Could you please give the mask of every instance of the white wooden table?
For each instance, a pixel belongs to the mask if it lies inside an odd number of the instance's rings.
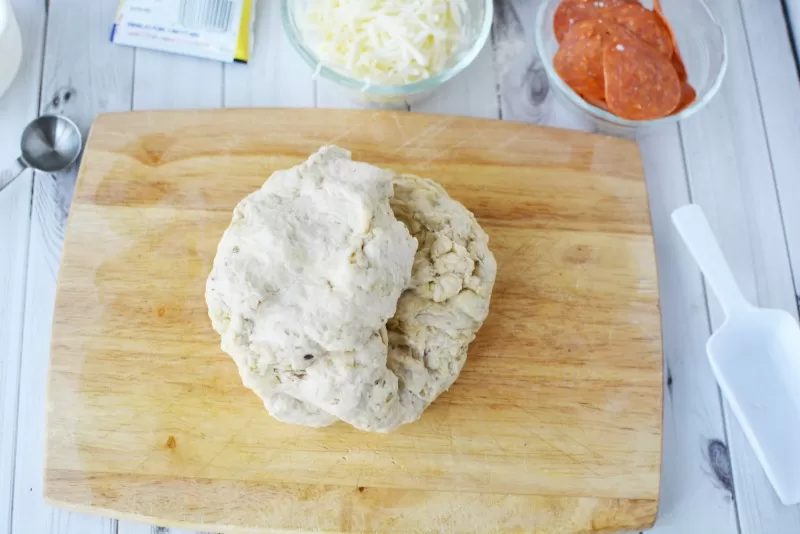
[[[800,508],[780,505],[730,409],[721,399],[704,355],[704,341],[721,320],[719,304],[706,293],[702,278],[669,224],[671,210],[691,201],[703,206],[744,291],[753,302],[797,313],[800,273],[800,85],[781,0],[709,0],[727,33],[731,63],[720,94],[704,111],[676,127],[668,127],[641,141],[650,197],[659,268],[666,372],[662,500],[655,533],[684,534],[800,534]],[[64,112],[86,131],[98,112],[146,109],[262,106],[353,107],[333,86],[312,80],[310,71],[295,54],[282,34],[275,0],[260,0],[254,57],[249,65],[229,65],[109,45],[108,38],[117,0],[12,0],[24,35],[25,61],[12,90],[0,99],[0,162],[17,157],[17,138],[24,124],[40,112]],[[42,503],[42,483],[45,393],[51,323],[60,253],[75,175],[74,170],[57,178],[27,172],[0,196],[0,533],[127,534],[179,531],[59,511]],[[411,110],[498,118],[577,128],[586,127],[554,103],[543,69],[533,53],[532,21],[539,0],[495,0],[497,11],[492,43],[457,81]],[[800,22],[800,6],[788,0],[788,12]]]

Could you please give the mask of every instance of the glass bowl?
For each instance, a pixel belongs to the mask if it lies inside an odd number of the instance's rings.
[[[297,13],[304,9],[309,0],[281,0],[281,14],[282,24],[290,42],[305,61],[315,72],[316,76],[331,81],[361,101],[375,105],[389,107],[397,107],[421,100],[443,84],[464,70],[477,56],[487,41],[491,31],[493,15],[493,0],[465,0],[468,10],[465,20],[465,31],[459,48],[450,60],[445,69],[430,78],[409,84],[393,85],[367,84],[362,80],[352,78],[337,68],[325,64],[320,61],[303,33]]]
[[[691,116],[707,105],[719,89],[727,67],[727,47],[724,31],[702,0],[670,0],[662,2],[665,15],[676,35],[679,50],[687,70],[689,82],[698,94],[695,101],[677,114],[654,120],[638,121],[622,119],[611,113],[588,103],[570,88],[558,75],[553,68],[552,61],[558,46],[553,29],[554,14],[561,0],[542,0],[536,19],[536,47],[555,93],[566,106],[589,120],[600,131],[612,134],[635,137],[638,132],[660,125],[671,124]],[[643,1],[644,7],[651,8],[651,1]]]

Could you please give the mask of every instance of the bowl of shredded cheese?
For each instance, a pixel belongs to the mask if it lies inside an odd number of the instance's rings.
[[[402,106],[419,100],[462,71],[473,61],[485,44],[491,31],[493,8],[493,0],[281,0],[282,23],[289,39],[297,51],[313,70],[316,77],[329,80],[357,95],[359,99],[378,105],[391,107]]]

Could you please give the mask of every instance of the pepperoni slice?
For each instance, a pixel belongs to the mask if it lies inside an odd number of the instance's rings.
[[[646,43],[650,45],[667,58],[671,57],[673,53],[672,33],[664,24],[662,17],[638,4],[623,4],[616,7],[607,14],[613,21],[629,30]]]
[[[654,0],[653,4],[654,12],[660,19],[663,25],[669,33],[671,43],[673,48],[672,63],[678,75],[681,82],[686,82],[688,78],[687,72],[682,58],[680,54],[676,37],[672,27],[666,18],[660,0]]]
[[[591,17],[591,13],[587,3],[581,0],[563,0],[557,8],[554,14],[553,28],[556,39],[560,43],[573,24]]]
[[[638,0],[563,0],[557,8],[554,14],[553,28],[556,39],[560,44],[572,25],[583,20],[590,19],[596,19],[619,6],[629,4],[638,4]]]
[[[677,54],[679,49],[677,39],[674,31],[671,25],[667,19],[663,11],[660,0],[654,0],[653,7],[653,11],[660,20],[662,24],[667,31],[668,32],[674,53]]]
[[[619,32],[615,38],[607,39],[603,49],[603,59],[605,90],[605,99],[609,110],[621,118],[631,120],[650,120],[665,117],[675,110],[681,99],[681,83],[676,72],[669,59],[644,42],[636,38],[631,38]]]
[[[604,101],[605,87],[603,76],[603,37],[600,24],[595,20],[587,19],[575,23],[565,35],[562,43],[553,58],[553,67],[560,77],[577,93],[589,101]]]
[[[692,104],[696,99],[696,92],[693,87],[684,81],[681,88],[681,95],[680,100],[676,108],[671,114],[676,114]]]
[[[653,0],[654,11],[647,10],[636,0],[562,0],[554,15],[554,31],[560,45],[553,59],[553,66],[560,77],[577,93],[590,104],[630,120],[653,120],[677,113],[691,105],[697,98],[696,92],[688,82],[686,69],[678,49],[675,34],[665,17],[659,0]]]
[[[608,111],[608,108],[605,101],[605,98],[599,99],[588,95],[583,98],[589,103],[589,104],[598,108]]]
[[[675,70],[681,82],[686,82],[688,78],[687,72],[681,56],[676,47],[671,60],[672,65]]]

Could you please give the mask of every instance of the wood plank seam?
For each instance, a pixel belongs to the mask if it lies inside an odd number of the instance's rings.
[[[133,48],[132,53],[132,66],[131,79],[133,80],[132,84],[132,88],[130,93],[130,97],[129,110],[134,110],[135,92],[136,68],[137,61],[137,57],[138,48]]]
[[[319,106],[318,87],[317,79],[315,77],[311,77],[313,78],[312,83],[312,100],[314,108],[318,108]]]
[[[761,119],[762,133],[767,140],[766,147],[770,162],[770,168],[773,186],[779,213],[782,224],[782,229],[787,257],[790,264],[793,268],[792,273],[800,266],[792,266],[792,260],[789,251],[789,242],[785,220],[784,211],[778,191],[778,186],[771,143],[769,143],[767,130],[766,119],[763,109],[763,102],[759,85],[756,81],[758,78],[755,68],[755,58],[754,58],[750,39],[744,17],[744,11],[742,7],[741,0],[738,1],[739,13],[742,27],[746,37],[745,41],[747,48],[749,57],[751,58],[750,65],[751,74],[754,81],[754,88],[758,99]],[[798,283],[793,274],[792,281],[794,294],[798,296]],[[792,45],[792,49],[796,61],[796,53],[790,31],[787,35]],[[786,29],[788,33],[790,27],[787,19]],[[800,313],[800,307],[798,307],[798,313]],[[800,75],[800,69],[797,74]],[[799,297],[794,300],[799,300]]]
[[[767,139],[766,147],[769,157],[772,180],[781,221],[786,252],[791,269],[793,289],[798,313],[800,313],[800,292],[798,288],[800,283],[794,273],[800,272],[800,265],[793,265],[790,251],[790,244],[786,224],[785,211],[780,197],[772,145],[769,141],[768,131],[765,114],[763,108],[763,100],[758,82],[758,77],[755,68],[755,61],[750,38],[744,16],[744,10],[739,0],[739,13],[745,34],[748,54],[751,59],[750,66],[760,110],[761,122],[764,135]],[[786,9],[785,0],[781,0],[781,7],[785,18],[787,37],[790,43],[798,75],[800,77],[800,66],[797,62],[797,52]]]
[[[10,440],[9,459],[9,479],[3,482],[8,484],[8,530],[12,531],[14,524],[14,484],[16,472],[17,444],[17,438],[21,416],[19,411],[21,388],[22,362],[22,351],[24,343],[25,319],[27,300],[25,296],[27,290],[28,276],[28,268],[31,240],[31,227],[30,220],[33,210],[33,199],[34,179],[31,178],[28,207],[28,231],[25,238],[22,262],[21,283],[17,290],[20,294],[20,327],[16,345],[18,349],[15,355],[7,354],[8,359],[15,357],[14,379],[11,386],[13,390],[11,401],[12,405],[6,413],[12,415],[13,419],[10,435],[0,437]],[[42,76],[43,71],[48,18],[48,6],[45,5],[42,26],[41,45],[38,49],[40,54],[38,75],[34,77],[34,90],[37,96],[34,110],[38,110],[41,100]],[[32,171],[27,171],[18,179],[24,180]],[[23,33],[23,40],[27,37]],[[21,30],[25,29],[23,24]]]
[[[16,370],[16,391],[14,396],[15,400],[13,411],[16,415],[10,438],[12,442],[11,447],[10,485],[11,491],[9,491],[9,532],[13,532],[14,485],[16,470],[17,444],[17,438],[19,423],[21,416],[19,412],[19,401],[21,386],[22,363],[18,360]],[[31,243],[30,228],[29,222],[29,229],[26,239],[25,251],[23,263],[23,279],[19,290],[23,293],[22,304],[20,311],[22,313],[21,328],[19,334],[17,359],[21,361],[22,350],[24,337],[25,319],[25,315],[27,300],[24,296],[27,288],[28,274],[28,267]],[[31,194],[28,213],[31,218],[33,207],[33,197],[34,179],[30,181],[31,190]]]
[[[501,98],[501,85],[500,74],[497,68],[497,52],[496,31],[493,23],[490,35],[490,41],[488,45],[492,47],[493,61],[493,65],[495,69],[495,84],[497,115],[497,120],[503,120],[502,103]]]
[[[730,482],[726,484],[723,480],[720,473],[715,469],[713,463],[710,461],[714,475],[726,489],[730,492],[734,509],[734,514],[737,531],[741,534],[742,530],[738,499],[736,499],[736,484],[732,467],[728,445],[730,441],[729,430],[728,415],[725,409],[724,402],[721,390],[717,389],[717,394],[719,401],[725,440],[725,454],[727,474],[730,478]],[[706,306],[708,317],[710,332],[711,330],[711,322],[710,313],[707,300],[708,292],[706,288]],[[709,453],[709,461],[712,457]]]
[[[731,499],[711,467],[712,450],[717,453],[726,438],[722,423],[722,410],[714,379],[701,347],[709,333],[704,290],[701,276],[672,225],[670,217],[671,211],[690,202],[685,148],[677,125],[640,138],[640,148],[645,159],[653,224],[659,261],[659,280],[665,340],[665,401],[661,504],[653,534],[671,534],[675,532],[714,532],[737,533]],[[703,392],[707,388],[713,388],[713,396]],[[696,504],[698,497],[702,499],[703,505]]]
[[[786,29],[798,76],[800,76],[800,61],[798,58],[798,49],[797,45],[798,39],[793,27],[791,14],[788,3],[789,0],[781,0],[780,5],[786,24]],[[800,9],[800,6],[799,6],[794,9]]]
[[[789,59],[792,63],[792,69],[776,67],[775,62],[753,61],[760,102],[767,135],[767,139],[775,184],[788,251],[790,267],[794,286],[794,301],[791,306],[800,309],[800,217],[790,207],[800,203],[800,188],[796,180],[796,170],[800,164],[800,156],[795,153],[796,143],[792,140],[797,134],[797,126],[800,122],[800,109],[796,106],[786,106],[785,102],[800,102],[800,79],[798,75],[796,40],[798,24],[793,17],[800,14],[800,5],[794,2],[794,11],[785,3],[776,2],[771,7],[752,0],[740,0],[751,57],[768,54],[772,57]],[[788,19],[791,25],[783,32],[774,30],[786,24]]]
[[[797,313],[793,290],[794,284],[786,248],[786,230],[778,207],[773,168],[774,155],[768,151],[763,98],[757,90],[757,58],[753,57],[753,44],[746,34],[741,2],[714,0],[709,5],[726,30],[731,61],[720,93],[703,113],[703,120],[688,120],[680,127],[687,152],[687,163],[694,172],[689,175],[693,200],[704,207],[743,291],[754,304],[783,308]],[[800,510],[779,503],[741,427],[723,397],[724,418],[732,472],[735,478],[737,523],[742,533],[795,532],[800,522]],[[719,326],[725,317],[716,299],[706,293],[706,302],[713,327]],[[783,51],[774,46],[775,61],[781,62]],[[765,10],[774,10],[777,0],[761,7]],[[759,99],[759,107],[739,104]],[[768,31],[773,32],[779,25],[774,20]]]
[[[741,534],[741,528],[739,516],[738,503],[735,492],[736,482],[730,468],[729,437],[728,422],[721,391],[717,385],[718,407],[721,415],[725,452],[730,483],[726,483],[718,470],[711,461],[712,457],[710,453],[711,443],[708,443],[708,455],[707,459],[713,475],[724,488],[730,492],[733,505],[737,531]],[[714,329],[712,322],[709,300],[709,288],[704,276],[700,273],[704,297],[706,325],[709,333],[713,333]],[[684,180],[690,203],[694,202],[693,193],[691,185],[690,174],[687,158],[684,156],[683,163],[685,171]],[[682,152],[686,155],[685,139],[683,133],[683,127],[679,122],[678,129]]]
[[[49,345],[43,338],[49,337],[51,300],[48,296],[58,270],[60,230],[67,212],[74,174],[66,173],[56,181],[49,175],[34,176],[34,182],[30,240],[28,247],[25,322],[19,404],[20,417],[27,417],[20,423],[16,443],[14,493],[15,501],[13,514],[15,529],[21,532],[48,532],[52,534],[115,534],[117,522],[102,518],[82,516],[51,508],[42,502],[40,468],[43,462],[38,444],[43,441],[44,395],[42,374],[46,371]],[[64,113],[71,116],[85,129],[90,125],[87,109],[94,106],[93,95],[97,95],[99,106],[107,106],[110,99],[114,99],[114,74],[126,69],[124,59],[129,53],[126,49],[114,47],[107,41],[107,28],[115,8],[98,3],[87,7],[76,1],[47,5],[45,36],[42,40],[43,61],[38,93],[38,113]],[[63,90],[70,84],[77,84],[81,90],[75,99],[64,97],[75,89]],[[103,66],[103,75],[89,79],[95,66]],[[63,105],[68,99],[72,107],[63,110]],[[99,65],[92,64],[87,58],[99,61]],[[35,2],[37,11],[41,9],[41,2]]]

